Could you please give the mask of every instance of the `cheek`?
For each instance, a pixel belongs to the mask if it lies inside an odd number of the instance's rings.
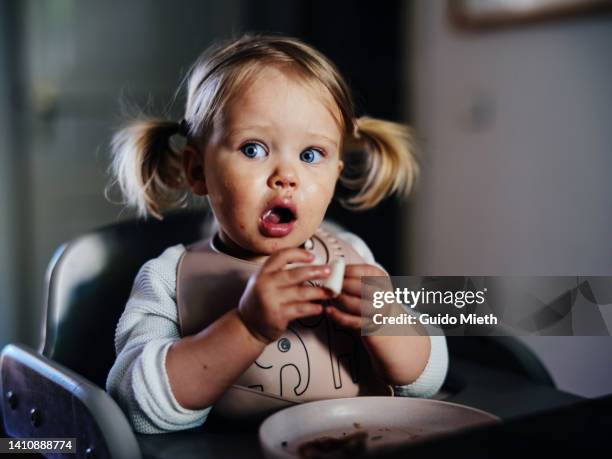
[[[249,215],[248,211],[249,207],[248,196],[245,196],[240,187],[235,186],[231,183],[224,183],[220,186],[215,188],[215,191],[209,193],[211,205],[220,224],[226,231],[233,233],[237,230],[244,230],[249,219]]]
[[[230,178],[219,177],[219,182],[213,193],[211,191],[211,199],[224,214],[231,215],[244,213],[245,208],[247,208],[250,202],[250,195],[246,192],[244,187],[240,186],[240,183]]]
[[[257,206],[257,198],[258,194],[252,191],[258,187],[256,175],[247,171],[235,168],[219,168],[215,174],[211,174],[211,180],[214,184],[209,189],[209,195],[212,203],[216,206],[216,210],[226,216],[226,220],[232,220],[238,222],[243,222],[251,218],[250,213],[256,210]]]
[[[220,203],[229,203],[236,200],[234,195],[239,191],[240,175],[238,170],[232,166],[230,162],[216,158],[210,162],[206,170],[206,177],[210,198],[213,202]]]
[[[335,188],[336,180],[336,175],[329,173],[322,174],[322,173],[317,174],[315,173],[310,176],[303,187],[304,197],[307,200],[314,203],[317,207],[324,206],[326,207],[331,199]]]

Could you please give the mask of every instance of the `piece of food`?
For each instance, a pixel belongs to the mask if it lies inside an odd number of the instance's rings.
[[[359,431],[339,438],[329,437],[320,437],[310,441],[305,442],[298,447],[298,454],[301,459],[337,459],[354,458],[364,455],[366,448],[366,440],[368,436],[367,432],[363,431]]]
[[[331,273],[329,277],[323,282],[323,287],[324,287],[330,290],[334,293],[334,296],[338,296],[341,292],[343,283],[345,268],[345,262],[344,258],[340,257],[330,262],[331,269]]]
[[[331,270],[329,277],[324,280],[312,282],[315,284],[326,288],[334,293],[334,297],[338,296],[341,292],[344,278],[345,266],[345,261],[343,257],[340,257],[333,260],[329,263]],[[288,264],[285,269],[290,269],[304,266],[315,265],[321,265],[325,263],[317,258],[310,263],[302,263],[300,262]]]

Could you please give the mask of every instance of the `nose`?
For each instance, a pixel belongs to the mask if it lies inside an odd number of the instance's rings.
[[[274,171],[270,176],[268,180],[268,186],[273,189],[293,189],[297,188],[298,184],[298,180],[297,175],[293,167],[285,162],[280,162],[277,166]]]

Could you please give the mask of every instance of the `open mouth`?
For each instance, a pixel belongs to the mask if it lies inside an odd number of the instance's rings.
[[[295,216],[292,210],[288,208],[277,206],[268,210],[263,214],[262,219],[268,222],[275,224],[282,223],[280,224],[288,223],[295,220]]]
[[[263,235],[269,237],[283,237],[290,233],[297,218],[297,213],[294,205],[289,202],[282,202],[278,199],[272,201],[260,217],[260,230]]]

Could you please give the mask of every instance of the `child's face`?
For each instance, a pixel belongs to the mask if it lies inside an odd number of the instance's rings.
[[[250,252],[247,256],[267,255],[282,248],[298,246],[313,234],[320,224],[333,195],[335,185],[342,167],[340,155],[341,132],[323,95],[307,87],[299,80],[274,67],[267,67],[260,71],[255,81],[229,104],[222,119],[215,123],[213,132],[204,152],[204,180],[192,187],[194,191],[207,194],[220,227],[221,240],[230,247]],[[280,209],[284,205],[292,210]]]

